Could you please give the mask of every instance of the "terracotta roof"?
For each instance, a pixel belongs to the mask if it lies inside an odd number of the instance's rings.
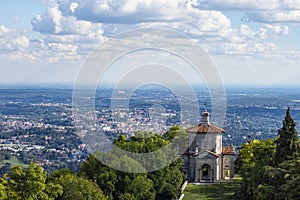
[[[224,133],[225,131],[223,129],[211,124],[199,124],[199,125],[189,128],[186,130],[188,133]]]
[[[233,146],[229,146],[227,147],[223,147],[222,150],[222,154],[225,155],[235,155],[236,153],[235,152],[235,148]]]

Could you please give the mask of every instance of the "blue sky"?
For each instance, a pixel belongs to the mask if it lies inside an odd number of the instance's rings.
[[[189,0],[89,0],[1,0],[0,5],[0,83],[73,83],[82,65],[94,48],[104,43],[111,36],[126,30],[149,27],[168,28],[185,34],[196,41],[208,54],[218,69],[225,84],[288,85],[300,85],[300,0],[294,0]]]

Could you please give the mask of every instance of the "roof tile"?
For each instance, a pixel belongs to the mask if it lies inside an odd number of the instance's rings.
[[[222,147],[222,154],[225,155],[235,155],[236,154],[235,149],[233,146],[225,146],[227,147]]]
[[[188,133],[224,133],[225,131],[223,129],[211,124],[199,124],[199,125],[189,128],[186,130]]]

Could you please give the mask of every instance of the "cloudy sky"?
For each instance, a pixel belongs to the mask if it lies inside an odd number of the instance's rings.
[[[217,67],[225,84],[256,84],[260,85],[275,84],[300,84],[300,0],[169,0],[25,0],[1,0],[0,8],[0,83],[73,83],[81,66],[94,48],[106,42],[108,38],[127,30],[150,27],[171,29],[185,34],[199,44],[208,54]]]

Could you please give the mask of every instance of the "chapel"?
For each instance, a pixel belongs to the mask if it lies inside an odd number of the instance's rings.
[[[234,146],[222,146],[222,135],[226,132],[221,128],[217,127],[217,126],[210,123],[210,114],[205,108],[201,115],[202,117],[201,122],[199,125],[189,128],[186,130],[189,137],[189,143],[190,145],[187,151],[183,154],[184,164],[184,169],[187,173],[189,182],[218,182],[224,180],[229,180],[233,179],[234,175],[234,160],[236,153]]]

